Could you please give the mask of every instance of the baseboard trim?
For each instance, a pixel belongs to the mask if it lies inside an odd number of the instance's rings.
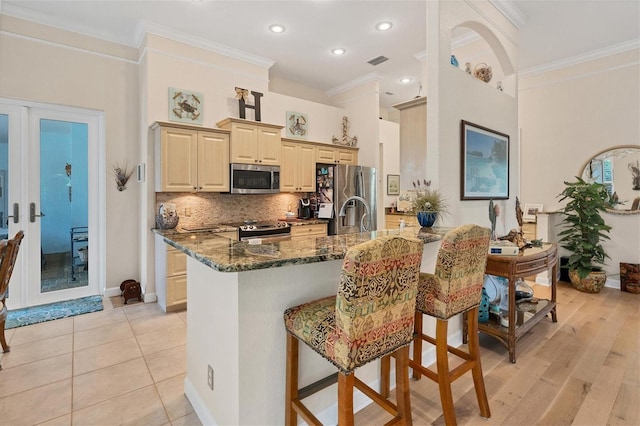
[[[184,381],[184,392],[187,398],[193,407],[196,414],[203,425],[212,425],[216,426],[218,424],[213,417],[202,400],[198,395],[194,387],[187,376]]]

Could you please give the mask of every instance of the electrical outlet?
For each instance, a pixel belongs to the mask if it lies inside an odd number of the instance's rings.
[[[185,208],[185,215],[186,217],[190,217],[191,215],[191,208],[187,208],[189,207]]]
[[[208,364],[208,375],[207,382],[210,389],[213,390],[214,388],[214,371],[210,364],[209,366]]]

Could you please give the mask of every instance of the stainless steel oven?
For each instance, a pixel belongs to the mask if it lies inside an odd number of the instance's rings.
[[[280,166],[259,165],[232,163],[230,166],[230,192],[237,194],[259,194],[280,193],[279,185],[280,181]]]

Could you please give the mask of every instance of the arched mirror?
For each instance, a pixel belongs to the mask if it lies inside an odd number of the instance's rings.
[[[620,203],[615,206],[615,213],[626,212],[640,214],[640,145],[624,145],[610,148],[600,152],[586,162],[582,169],[582,178],[587,181],[595,181],[604,184],[612,195],[616,195]]]

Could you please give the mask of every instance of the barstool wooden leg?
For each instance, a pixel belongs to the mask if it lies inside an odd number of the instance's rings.
[[[354,424],[353,402],[354,374],[346,375],[339,371],[338,376],[338,426],[353,426]]]
[[[397,408],[399,416],[401,416],[404,425],[412,425],[412,418],[410,398],[409,377],[408,363],[409,355],[409,347],[407,346],[397,350],[395,355],[396,365],[396,392]]]
[[[448,326],[448,322],[443,320],[438,319],[436,326],[436,353],[437,375],[440,393],[441,402],[446,426],[453,426],[457,425],[451,387],[451,378],[449,373],[448,352],[447,330]]]
[[[293,407],[293,401],[298,399],[298,363],[299,359],[298,354],[298,340],[287,332],[286,349],[286,372],[285,409],[285,425],[290,426],[297,426],[297,414]]]
[[[414,325],[414,335],[416,335],[413,341],[413,356],[412,361],[418,365],[422,365],[422,345],[423,323],[423,316],[422,312],[416,310],[415,314]],[[422,375],[419,369],[413,368],[413,373],[412,375],[415,380],[419,380]]]
[[[385,399],[389,398],[390,388],[390,354],[381,358],[380,373],[380,395]]]
[[[486,393],[483,376],[480,355],[478,329],[478,306],[469,311],[467,316],[469,333],[468,338],[468,346],[470,358],[474,363],[472,370],[472,373],[476,394],[481,415],[484,418],[490,418],[491,416],[490,409]]]

